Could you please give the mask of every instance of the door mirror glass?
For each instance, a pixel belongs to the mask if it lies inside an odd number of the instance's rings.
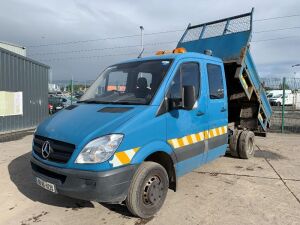
[[[193,109],[193,107],[196,101],[196,95],[195,86],[191,85],[187,86],[183,86],[183,108],[187,110],[189,110]]]

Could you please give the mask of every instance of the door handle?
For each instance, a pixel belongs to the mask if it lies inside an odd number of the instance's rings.
[[[224,108],[223,106],[220,111],[223,112],[227,111],[226,110],[225,106]]]
[[[196,115],[197,116],[201,116],[205,114],[204,112],[200,111],[198,111]]]

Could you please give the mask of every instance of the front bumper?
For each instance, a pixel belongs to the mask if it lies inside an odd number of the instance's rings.
[[[125,200],[127,195],[129,186],[132,178],[137,168],[137,165],[130,165],[119,168],[101,172],[88,171],[69,169],[64,169],[51,166],[42,163],[32,156],[30,161],[32,167],[33,175],[56,185],[57,193],[74,198],[91,201],[114,203],[119,203]]]

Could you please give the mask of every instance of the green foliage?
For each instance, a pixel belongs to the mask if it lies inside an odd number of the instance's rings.
[[[85,85],[81,84],[74,84],[73,87],[73,92],[75,92],[80,91],[85,89]],[[71,92],[71,84],[70,84],[66,86],[66,90],[69,92]]]

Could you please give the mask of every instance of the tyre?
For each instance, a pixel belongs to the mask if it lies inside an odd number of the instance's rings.
[[[247,159],[251,158],[254,154],[255,151],[254,146],[254,136],[255,138],[254,132],[245,130],[246,131],[242,131],[241,135],[240,133],[239,142],[238,140],[239,144],[238,149],[239,157],[243,159]]]
[[[233,133],[230,137],[229,142],[229,148],[231,156],[235,157],[239,157],[238,150],[238,140],[240,135],[242,131],[240,130],[234,129]]]
[[[126,205],[128,209],[132,214],[141,218],[149,218],[159,211],[163,204],[165,200],[169,186],[169,182],[168,175],[165,169],[160,164],[153,162],[143,162],[139,167],[134,175],[131,183],[129,188],[128,195],[126,201]]]

